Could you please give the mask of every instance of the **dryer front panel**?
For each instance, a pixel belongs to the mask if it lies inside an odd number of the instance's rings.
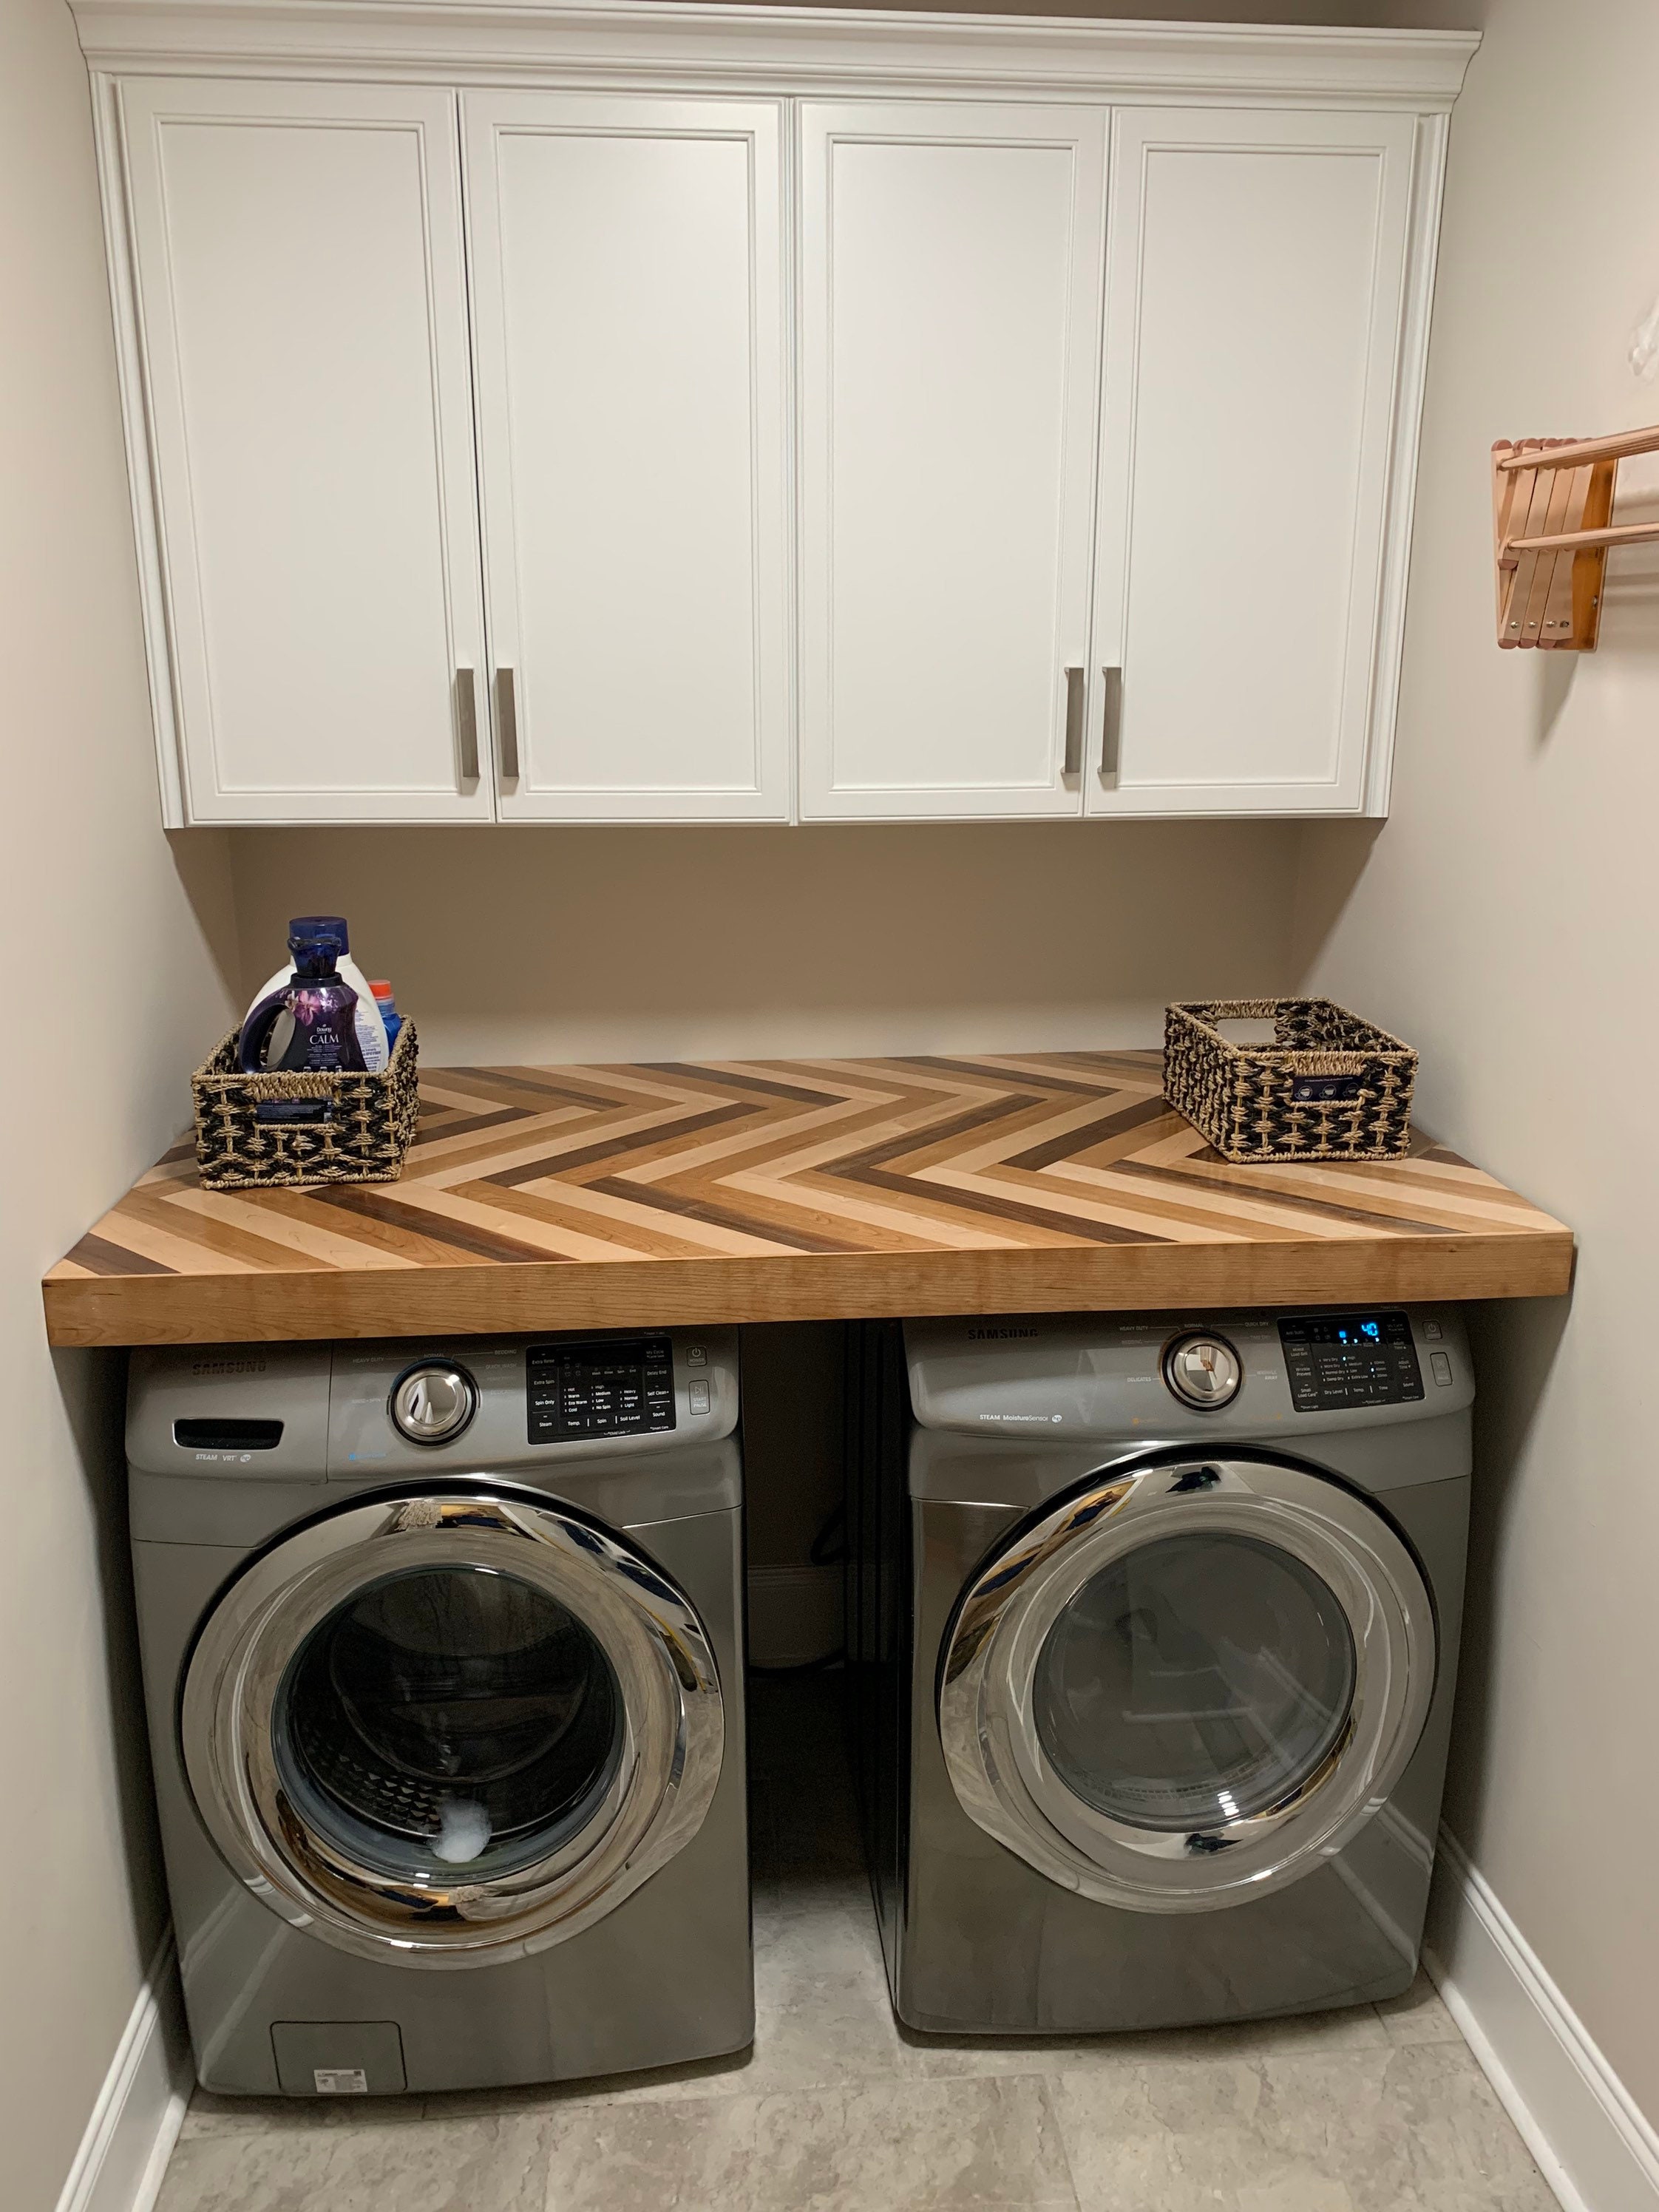
[[[710,1639],[687,1596],[624,1537],[560,1507],[476,1477],[469,1485],[386,1495],[322,1516],[284,1538],[234,1578],[209,1614],[185,1670],[179,1719],[185,1771],[198,1811],[225,1859],[258,1895],[290,1923],[356,1954],[438,1966],[493,1963],[562,1941],[610,1911],[696,1834],[719,1780],[724,1745],[723,1702]]]
[[[1209,1911],[1284,1887],[1340,1850],[1383,1802],[1420,1738],[1435,1684],[1436,1638],[1432,1602],[1410,1550],[1379,1510],[1338,1483],[1265,1456],[1200,1457],[1168,1454],[1095,1475],[1002,1540],[963,1592],[946,1635],[937,1690],[939,1736],[953,1790],[969,1818],[1048,1878],[1099,1901],[1148,1912]]]

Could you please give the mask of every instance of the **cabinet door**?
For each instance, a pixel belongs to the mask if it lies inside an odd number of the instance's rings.
[[[1080,740],[1087,630],[1108,112],[1084,107],[875,101],[802,105],[801,813],[809,817],[1015,817],[1078,813],[1081,777],[1066,770],[1067,731]]]
[[[492,810],[483,674],[483,620],[454,98],[423,88],[191,81],[126,82],[120,94],[138,323],[186,811],[195,822],[410,821],[488,818]]]
[[[1402,114],[1126,110],[1116,118],[1110,198],[1104,419],[1093,677],[1112,671],[1091,721],[1087,804],[1096,813],[1278,813],[1358,811],[1364,796],[1373,708],[1414,122]]]
[[[788,557],[780,109],[776,103],[526,91],[464,94],[487,569],[505,818],[586,820],[785,819],[789,813]]]

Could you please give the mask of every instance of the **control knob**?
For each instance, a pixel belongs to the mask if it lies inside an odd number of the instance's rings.
[[[399,1433],[411,1443],[434,1445],[451,1441],[468,1426],[477,1407],[477,1390],[472,1378],[458,1364],[428,1361],[407,1370],[394,1386],[390,1403],[391,1419]]]
[[[1173,1395],[1187,1405],[1204,1410],[1217,1409],[1229,1403],[1238,1393],[1243,1379],[1243,1367],[1237,1352],[1224,1339],[1212,1334],[1196,1332],[1176,1339],[1166,1352],[1164,1364],[1165,1382]]]

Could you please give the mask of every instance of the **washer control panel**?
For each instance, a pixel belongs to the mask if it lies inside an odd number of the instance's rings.
[[[1420,1401],[1425,1390],[1408,1316],[1403,1310],[1318,1314],[1280,1320],[1278,1326],[1293,1409],[1299,1413],[1353,1409]]]
[[[676,1427],[672,1346],[667,1335],[531,1345],[526,1348],[527,1439],[532,1444],[669,1431]],[[696,1382],[690,1388],[691,1411],[709,1412],[708,1381],[703,1380],[701,1407],[696,1405]]]

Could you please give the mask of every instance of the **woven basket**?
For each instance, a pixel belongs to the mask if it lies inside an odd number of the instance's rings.
[[[389,1064],[384,1072],[245,1073],[238,1065],[238,1034],[228,1036],[192,1077],[198,1158],[202,1181],[213,1188],[392,1181],[398,1177],[418,1117],[417,1042],[414,1024],[405,1018],[397,1037]],[[286,1123],[259,1120],[260,1103],[321,1097],[330,1103],[327,1120]]]
[[[1166,1101],[1199,1129],[1216,1150],[1231,1161],[1401,1158],[1407,1146],[1417,1052],[1327,999],[1176,1003],[1166,1008],[1164,1088]],[[1237,1044],[1220,1036],[1217,1023],[1237,1019],[1273,1019],[1277,1031],[1275,1044]]]

